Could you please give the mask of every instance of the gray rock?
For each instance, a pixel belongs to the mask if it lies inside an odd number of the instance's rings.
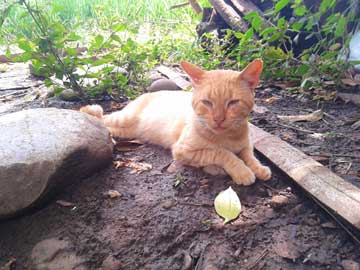
[[[180,90],[182,89],[171,80],[167,79],[159,79],[155,81],[146,89],[149,92],[153,92],[163,90]]]
[[[59,97],[61,97],[59,98],[65,101],[79,101],[80,99],[79,95],[73,90],[71,89],[65,89],[60,93]]]
[[[342,260],[341,264],[344,269],[345,270],[360,270],[360,264],[352,260]]]
[[[66,240],[60,240],[55,238],[51,238],[42,241],[35,245],[32,251],[31,258],[33,269],[40,270],[64,270],[62,269],[71,270],[86,270],[85,263],[84,259],[76,255],[70,242]]]
[[[107,165],[112,160],[112,143],[109,132],[100,121],[93,117],[77,111],[49,108],[45,109],[33,109],[0,116],[1,133],[0,143],[0,218],[12,216],[31,206],[34,206],[50,197],[49,195],[58,190],[81,179],[89,176]]]

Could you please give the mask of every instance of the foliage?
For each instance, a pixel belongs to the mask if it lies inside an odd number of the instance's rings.
[[[350,34],[354,31],[357,24],[352,6],[357,1],[348,0],[349,6],[343,13],[335,12],[336,0],[323,0],[315,7],[310,10],[304,5],[303,0],[273,0],[273,8],[266,12],[266,20],[256,12],[249,13],[245,18],[251,27],[246,33],[227,31],[219,38],[215,33],[208,33],[198,41],[194,28],[199,18],[188,8],[172,11],[168,10],[169,6],[180,1],[149,1],[147,6],[142,2],[126,0],[122,1],[108,0],[100,2],[100,0],[64,1],[56,0],[45,6],[46,0],[6,0],[0,6],[1,11],[0,20],[0,44],[16,44],[23,52],[15,61],[32,61],[34,73],[44,77],[47,85],[54,85],[57,94],[65,88],[70,87],[79,93],[83,99],[101,93],[117,93],[123,96],[133,97],[147,84],[145,73],[156,64],[163,62],[171,64],[184,60],[190,61],[207,69],[222,68],[240,69],[255,58],[263,58],[266,67],[264,73],[265,78],[292,80],[303,88],[315,86],[325,79],[341,83],[340,79],[350,63],[346,61],[346,48],[348,47]],[[295,55],[292,49],[297,42],[315,38],[315,45],[302,51],[300,55]],[[292,12],[291,18],[283,17],[283,11],[290,8]],[[78,53],[78,48],[84,46],[88,48],[85,54]],[[202,0],[202,5],[208,5],[207,0]],[[234,45],[234,37],[238,39],[238,43]],[[205,40],[207,47],[201,46]]]
[[[274,7],[264,14],[269,19],[265,19],[256,12],[249,13],[245,18],[252,27],[245,33],[235,33],[235,37],[239,38],[239,43],[232,51],[228,57],[236,59],[236,63],[248,63],[252,58],[261,57],[265,62],[266,68],[264,72],[265,77],[277,80],[282,79],[298,81],[302,88],[320,84],[325,79],[340,83],[340,79],[351,64],[346,60],[347,50],[351,36],[355,31],[359,21],[356,17],[355,7],[357,1],[347,0],[349,5],[343,13],[336,12],[335,8],[337,1],[333,0],[322,0],[316,8],[316,5],[309,11],[302,0],[274,0]],[[293,54],[293,47],[302,42],[307,42],[311,37],[314,41],[314,45],[302,51],[298,56]],[[293,11],[290,19],[286,19],[281,13],[285,7]],[[254,37],[257,33],[258,38]]]

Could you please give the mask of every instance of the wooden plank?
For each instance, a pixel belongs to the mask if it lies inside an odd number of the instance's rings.
[[[176,72],[169,68],[165,66],[161,66],[157,67],[157,69],[158,71],[166,76],[182,89],[188,89],[191,87],[191,83],[183,78],[181,73]]]
[[[350,223],[359,230],[360,228],[360,189],[342,179],[342,178],[333,173],[328,169],[299,150],[278,138],[255,126],[250,124],[251,136],[253,142],[256,149],[290,177],[305,190],[314,197],[321,203],[332,210],[332,211]]]

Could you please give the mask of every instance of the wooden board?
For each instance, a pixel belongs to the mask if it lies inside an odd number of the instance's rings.
[[[158,71],[166,76],[182,89],[188,89],[190,86],[191,88],[191,83],[183,78],[181,73],[176,72],[169,68],[165,66],[159,66],[157,69]]]
[[[255,126],[250,124],[251,133],[251,137],[256,150],[262,154],[291,178],[300,186],[324,205],[358,229],[360,229],[360,189],[347,182],[313,159],[291,145]]]

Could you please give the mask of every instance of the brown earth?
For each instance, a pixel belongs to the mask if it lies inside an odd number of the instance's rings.
[[[344,260],[360,261],[359,245],[320,208],[285,176],[273,167],[274,175],[269,182],[259,182],[249,187],[238,187],[227,177],[209,176],[199,170],[187,167],[176,173],[165,172],[171,161],[170,151],[155,146],[120,144],[114,152],[114,160],[122,159],[151,164],[153,169],[133,175],[130,168],[111,166],[74,186],[70,186],[45,207],[20,218],[0,222],[0,268],[14,258],[16,262],[5,269],[33,269],[30,258],[33,247],[42,240],[50,238],[67,239],[74,245],[74,253],[85,259],[87,269],[111,269],[102,263],[111,255],[119,264],[112,269],[169,269],[185,269],[208,270],[215,269],[268,269],[272,270],[343,269]],[[314,157],[347,180],[359,186],[359,131],[350,127],[360,115],[359,107],[339,100],[335,102],[317,102],[288,96],[287,92],[272,88],[257,92],[258,105],[265,106],[270,111],[263,113],[253,113],[252,122],[287,141]],[[237,192],[243,205],[242,213],[236,221],[223,226],[221,218],[216,215],[213,205],[214,196],[230,186]],[[323,120],[312,123],[285,123],[278,120],[276,115],[283,114],[290,115],[311,112],[320,106],[328,115]],[[289,200],[281,206],[272,204],[273,195],[285,195]],[[298,131],[304,129],[327,135],[321,139],[311,137],[309,132]],[[110,190],[117,190],[120,196],[112,199],[106,194]],[[61,103],[60,107],[77,108],[82,104]],[[36,107],[45,105],[35,100],[24,107]],[[265,99],[276,95],[278,99],[270,105]],[[115,107],[106,102],[109,111]],[[55,200],[61,200],[73,204],[59,203]]]

